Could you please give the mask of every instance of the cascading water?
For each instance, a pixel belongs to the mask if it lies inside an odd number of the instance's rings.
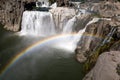
[[[65,23],[65,27],[64,25],[62,30],[59,30],[62,32],[57,32],[57,30],[55,30],[55,26],[52,14],[49,12],[32,11],[25,11],[23,14],[22,24],[22,28],[21,32],[26,34],[26,33],[30,34],[34,34],[40,36],[44,36],[48,37],[52,35],[62,35],[62,39],[59,41],[61,42],[55,43],[54,47],[58,48],[62,48],[66,50],[73,51],[74,51],[78,42],[85,31],[87,26],[92,23],[96,22],[100,19],[98,18],[92,18],[94,19],[90,21],[86,24],[85,28],[76,33],[77,32],[73,32],[75,24],[76,24],[77,18],[78,16],[82,16],[80,14],[76,15],[71,19],[67,20],[69,21]]]
[[[72,33],[74,31],[72,31],[76,21],[76,16],[74,17],[67,22],[63,29],[63,32],[61,33]]]
[[[57,43],[57,45],[56,46],[58,46],[59,45],[59,47],[63,48],[63,49],[65,49],[65,50],[74,51],[77,45],[77,44],[80,40],[88,25],[92,24],[91,24],[96,22],[99,21],[100,18],[94,18],[92,20],[87,23],[84,29],[80,30],[77,33],[73,33],[72,29],[73,28],[76,20],[76,18],[74,17],[68,21],[68,23],[66,25],[63,30],[65,34],[66,31],[67,33],[71,33],[69,34],[70,37],[66,38],[65,40],[62,40],[60,43]],[[69,23],[70,25],[68,25]],[[73,33],[73,34],[72,33]]]
[[[25,34],[31,34],[43,36],[47,36],[52,35],[56,33],[55,30],[54,22],[52,16],[53,15],[49,12],[45,12],[35,11],[26,11],[23,13],[22,24],[22,28],[21,32]]]

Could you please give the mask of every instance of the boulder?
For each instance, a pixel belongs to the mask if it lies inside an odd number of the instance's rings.
[[[100,55],[94,68],[85,76],[83,80],[120,80],[120,52],[118,51],[111,51],[109,52],[105,52]]]

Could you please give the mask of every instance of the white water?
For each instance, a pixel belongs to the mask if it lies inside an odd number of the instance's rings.
[[[55,34],[54,22],[52,16],[53,15],[49,12],[45,12],[33,11],[26,11],[23,13],[22,24],[22,28],[21,32],[24,34],[37,35],[43,36],[47,36]]]
[[[56,2],[54,3],[49,7],[53,8],[56,8],[57,7],[57,3]]]
[[[63,29],[63,32],[61,33],[72,33],[73,31],[74,26],[76,21],[76,16],[74,17],[67,22]]]
[[[75,16],[66,23],[65,24],[67,25],[63,26],[63,31],[62,29],[60,33],[55,32],[58,30],[55,30],[55,27],[52,14],[49,12],[32,11],[26,11],[23,13],[22,24],[22,28],[21,33],[24,34],[31,35],[44,36],[48,37],[52,35],[60,35],[60,34],[62,35],[61,40],[58,41],[60,42],[54,43],[56,44],[52,47],[64,49],[70,51],[74,51],[78,42],[81,38],[87,27],[89,25],[98,21],[100,19],[98,18],[94,18],[86,24],[85,28],[81,30],[75,34],[72,33],[74,33],[73,31],[75,24],[77,20],[76,17],[81,15],[77,15]]]
[[[97,21],[99,21],[99,18],[94,18],[86,24],[85,28],[81,30],[79,30],[79,32],[75,34],[72,34],[72,29],[75,26],[73,24],[75,23],[76,20],[75,17],[74,17],[71,19],[68,22],[67,24],[70,24],[70,26],[68,25],[65,26],[65,28],[64,28],[65,30],[64,31],[66,31],[67,33],[71,33],[71,34],[69,34],[69,37],[66,38],[60,41],[62,41],[56,44],[56,46],[53,47],[56,47],[59,46],[58,48],[61,48],[69,51],[74,52],[75,49],[76,49],[77,46],[77,43],[79,42],[88,25],[92,24],[93,23],[97,22]],[[66,29],[68,29],[66,30]],[[71,30],[69,31],[69,30]],[[64,33],[65,33],[65,32]]]

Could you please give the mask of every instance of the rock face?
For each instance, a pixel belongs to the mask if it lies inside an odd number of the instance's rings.
[[[94,18],[96,17],[100,19],[96,22],[88,25],[85,32],[80,41],[78,44],[76,51],[75,49],[76,55],[76,57],[79,62],[84,62],[88,63],[87,65],[87,67],[89,67],[88,65],[91,64],[93,68],[84,78],[83,80],[120,80],[120,35],[120,14],[120,3],[112,0],[110,1],[104,1],[97,3],[89,3],[81,4],[82,9],[86,9],[91,12],[92,12],[93,16],[91,17]],[[97,53],[97,57],[94,54]],[[96,59],[99,56],[98,60]],[[96,61],[97,60],[97,61],[96,65],[95,63]],[[93,55],[92,58],[91,55]],[[94,63],[92,63],[93,61]],[[95,66],[93,65],[95,64]],[[86,64],[85,65],[86,67]]]
[[[107,20],[103,20],[101,18],[98,22],[94,23],[93,23],[89,25],[88,26],[86,30],[79,43],[78,42],[78,46],[76,50],[77,54],[77,58],[79,62],[80,61],[81,62],[82,61],[83,62],[82,58],[80,57],[78,57],[79,56],[83,56],[84,54],[85,57],[89,56],[92,51],[94,51],[95,48],[101,44],[101,43],[104,39],[104,37],[108,35],[112,27],[109,23],[111,21]]]
[[[120,3],[119,2],[115,2],[114,0],[112,1],[100,1],[96,3],[89,3],[87,2],[84,4],[79,5],[82,6],[80,7],[84,9],[85,8],[89,10],[90,11],[92,11],[96,13],[97,14],[99,14],[99,16],[104,17],[110,17],[108,18],[113,17],[119,15],[120,15],[120,10],[119,12],[120,8]]]
[[[31,5],[35,4],[30,2],[34,2],[36,0],[16,0],[18,1],[14,0],[1,0],[0,3],[0,14],[1,12],[0,17],[0,23],[1,23],[5,26],[3,27],[9,30],[16,31],[18,31],[20,28],[21,18],[23,11],[28,7],[32,7],[27,5],[27,4],[31,3]]]
[[[38,0],[16,0],[18,1],[14,0],[1,0],[0,3],[0,14],[1,12],[0,17],[0,23],[4,25],[4,28],[8,29],[6,30],[16,31],[20,30],[21,22],[21,18],[24,10],[33,10],[33,9],[36,4],[34,3]],[[66,6],[66,8],[69,4],[69,0],[57,0],[57,1],[58,6],[62,7],[60,6]],[[54,3],[56,0],[53,0]],[[74,15],[74,12],[72,9],[73,13]],[[65,8],[64,12],[66,10]],[[61,12],[60,14],[62,14]],[[70,10],[71,12],[71,9]]]
[[[69,0],[57,0],[57,1],[58,6],[57,4],[58,7],[65,6],[69,6]]]
[[[112,4],[112,3],[108,1],[109,2],[103,2],[105,1],[98,3],[90,3],[86,4],[86,3],[81,5],[81,6],[84,10],[85,6],[88,10],[89,12],[89,10],[93,12],[92,15],[93,13],[93,17],[91,18],[98,17],[99,19],[100,20],[96,22],[89,25],[88,26],[83,36],[78,44],[78,46],[76,50],[76,56],[78,61],[81,62],[82,62],[86,60],[85,58],[90,55],[91,55],[91,52],[96,51],[94,50],[98,47],[96,46],[100,46],[102,42],[105,43],[103,42],[106,37],[110,35],[111,34],[109,34],[111,30],[115,27],[117,28],[117,31],[113,31],[115,32],[115,36],[110,36],[113,37],[118,40],[120,39],[119,32],[119,27],[120,23],[119,12],[120,14],[119,9],[120,3],[116,3]],[[89,6],[89,8],[86,7]],[[90,7],[91,5],[91,9]],[[83,57],[83,61],[82,59]]]
[[[120,67],[119,69],[120,61],[120,52],[118,51],[112,51],[110,52],[106,52],[101,55],[100,55],[94,68],[87,74],[83,80],[120,80],[120,74],[119,76]]]
[[[56,30],[60,31],[61,30],[62,30],[65,25],[68,21],[69,20],[75,16],[76,14],[76,13],[75,9],[71,8],[67,8],[66,6],[66,8],[62,7],[58,7],[54,9],[51,9],[50,11],[53,15],[53,16],[55,23]],[[71,14],[71,12],[72,12],[72,13]]]

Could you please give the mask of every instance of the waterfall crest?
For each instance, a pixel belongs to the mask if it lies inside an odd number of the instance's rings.
[[[47,36],[52,35],[56,33],[55,30],[54,22],[52,16],[53,15],[49,12],[45,12],[35,11],[26,11],[23,13],[22,24],[22,28],[21,32],[25,34],[30,34],[34,35]]]
[[[74,30],[78,17],[82,17],[84,16],[80,14],[76,15],[72,16],[74,15],[71,16],[71,14],[67,14],[67,12],[60,21],[63,20],[61,24],[63,24],[62,26],[58,26],[58,28],[56,29],[56,26],[54,17],[52,13],[50,12],[33,11],[26,11],[23,13],[22,22],[22,28],[21,33],[27,34],[31,35],[44,36],[48,37],[52,35],[61,35],[59,34],[63,35],[64,38],[61,39],[60,42],[57,43],[53,46],[56,48],[61,48],[66,50],[73,51],[73,53],[75,49],[79,40],[80,40],[88,25],[99,20],[100,19],[95,18],[87,23],[86,22],[86,27],[85,25],[84,29],[77,31],[79,32],[74,31],[75,29]],[[65,17],[70,17],[66,19]],[[59,16],[58,14],[57,16]],[[60,20],[56,20],[58,21]],[[59,23],[61,22],[57,22]],[[79,27],[81,27],[80,25]],[[58,29],[60,30],[56,30]]]

